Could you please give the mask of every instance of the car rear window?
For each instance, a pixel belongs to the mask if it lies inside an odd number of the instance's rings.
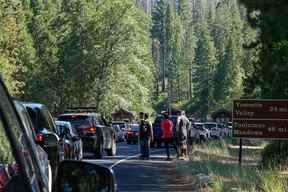
[[[124,123],[111,123],[115,126],[116,125],[120,125],[118,126],[122,129],[125,129],[126,128],[126,124]]]
[[[132,125],[130,126],[132,131],[139,131],[139,125]]]
[[[45,107],[39,108],[34,108],[26,107],[27,111],[28,112],[33,124],[35,128],[36,133],[38,133],[45,129],[54,132],[55,130],[55,125],[52,116],[51,116],[49,111]]]
[[[89,118],[90,120],[89,116],[85,115],[66,115],[62,116],[59,116],[58,119],[60,121],[67,121],[71,123],[72,127],[76,128],[80,126],[81,125],[89,125],[90,123]]]

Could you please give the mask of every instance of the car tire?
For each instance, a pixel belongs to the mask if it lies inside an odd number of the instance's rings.
[[[110,145],[112,145],[110,149],[107,149],[107,155],[110,156],[115,156],[116,154],[117,149],[116,142],[115,138],[112,139],[112,144]]]

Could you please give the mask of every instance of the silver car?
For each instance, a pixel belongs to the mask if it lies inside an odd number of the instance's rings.
[[[125,141],[125,136],[124,132],[120,127],[118,124],[113,124],[112,126],[114,129],[116,133],[116,140],[117,142],[121,142]]]

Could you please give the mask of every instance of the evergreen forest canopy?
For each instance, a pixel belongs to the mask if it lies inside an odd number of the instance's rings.
[[[176,1],[158,0],[150,16],[141,9],[137,7],[134,0],[98,0],[94,1],[82,0],[18,0],[12,1],[0,0],[0,63],[1,73],[12,95],[21,98],[47,104],[52,111],[56,112],[72,106],[95,106],[100,113],[109,114],[115,109],[122,108],[134,111],[152,111],[152,106],[156,110],[164,110],[168,107],[183,107],[189,112],[196,112],[201,117],[215,110],[224,108],[230,110],[232,100],[241,97],[261,97],[262,83],[253,83],[255,70],[262,66],[257,65],[260,45],[252,46],[257,41],[258,35],[257,30],[251,28],[246,17],[247,9],[236,0],[223,1],[211,0],[180,0]]]

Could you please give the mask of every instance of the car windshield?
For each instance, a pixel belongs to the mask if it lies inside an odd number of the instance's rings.
[[[72,127],[77,128],[81,125],[90,125],[89,116],[85,115],[62,115],[64,116],[59,116],[58,119],[60,121],[67,121],[71,123]]]

